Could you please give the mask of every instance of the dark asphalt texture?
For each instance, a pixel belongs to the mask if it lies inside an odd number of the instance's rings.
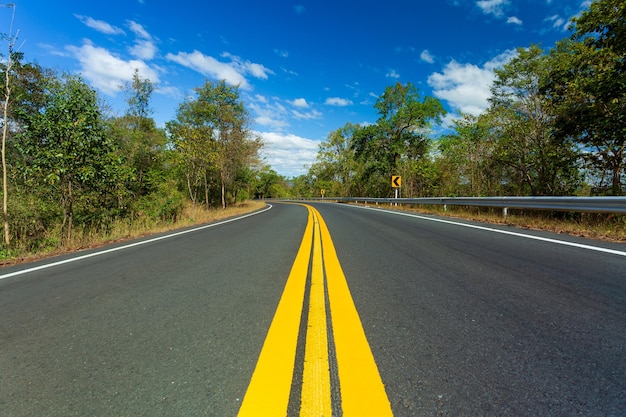
[[[626,416],[626,257],[336,204],[315,204],[328,226],[396,416]],[[308,210],[296,205],[276,204],[267,212],[233,222],[112,253],[6,279],[0,279],[0,417],[41,416],[236,416],[304,232]],[[531,234],[626,250],[624,246],[524,230]],[[0,269],[1,275],[26,266]]]

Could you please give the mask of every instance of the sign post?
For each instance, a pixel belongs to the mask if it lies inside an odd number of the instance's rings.
[[[395,194],[395,198],[397,199],[399,195],[399,191],[401,187],[402,179],[401,181],[401,176],[398,176],[392,175],[391,181],[392,183],[392,187],[394,188]]]

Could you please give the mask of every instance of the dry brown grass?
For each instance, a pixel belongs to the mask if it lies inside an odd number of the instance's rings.
[[[207,209],[201,206],[188,204],[184,207],[182,214],[176,222],[156,222],[143,218],[129,220],[127,219],[114,221],[109,224],[106,231],[89,229],[82,229],[76,228],[70,241],[60,245],[51,245],[47,250],[35,253],[21,253],[17,256],[0,260],[0,267],[44,258],[75,251],[100,247],[112,243],[169,231],[191,226],[204,224],[252,212],[265,207],[265,203],[260,201],[247,201],[223,209],[219,208]],[[50,242],[59,241],[60,230],[51,230],[47,232]]]
[[[494,224],[502,224],[525,229],[542,230],[563,234],[615,242],[626,242],[626,216],[613,214],[579,213],[572,213],[541,211],[509,210],[507,218],[505,218],[501,209],[495,209],[474,207],[450,206],[444,211],[443,206],[399,206],[390,206],[391,209],[426,214],[433,214]]]

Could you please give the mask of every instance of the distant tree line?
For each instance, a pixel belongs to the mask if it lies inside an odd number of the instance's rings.
[[[176,222],[186,207],[221,208],[254,197],[284,194],[285,180],[262,163],[258,154],[264,143],[249,130],[249,116],[241,101],[237,87],[210,81],[195,89],[195,96],[181,103],[174,119],[161,128],[156,126],[149,103],[156,86],[135,72],[132,81],[121,87],[127,98],[127,109],[122,116],[109,116],[97,93],[79,76],[64,74],[24,61],[24,55],[9,48],[0,67],[3,144],[4,241],[0,257],[66,245],[77,234],[101,233],[120,221],[130,225]]]
[[[385,197],[392,195],[391,175],[402,175],[402,196],[413,197],[427,196],[586,195],[623,195],[625,191],[626,95],[626,3],[609,0],[592,2],[588,10],[572,20],[571,36],[560,41],[548,52],[535,45],[518,49],[515,57],[496,72],[488,108],[478,116],[465,114],[455,121],[450,133],[434,139],[432,135],[433,126],[440,123],[445,111],[436,98],[421,97],[412,83],[389,86],[374,104],[380,118],[370,125],[347,124],[331,133],[320,146],[317,159],[306,175],[295,179],[293,193],[318,197],[322,188],[327,195]]]

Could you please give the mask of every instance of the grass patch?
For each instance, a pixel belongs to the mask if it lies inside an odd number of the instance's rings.
[[[34,260],[79,250],[95,248],[112,243],[169,231],[191,226],[204,224],[252,212],[265,207],[265,203],[260,201],[245,201],[224,209],[218,208],[207,209],[201,206],[186,203],[180,216],[175,220],[166,221],[153,219],[146,216],[138,216],[134,218],[118,219],[112,219],[106,223],[106,227],[90,227],[85,225],[75,227],[70,240],[60,238],[61,234],[60,225],[48,229],[40,239],[37,245],[27,242],[14,242],[10,251],[0,250],[0,267]]]
[[[500,224],[534,230],[542,230],[562,234],[615,242],[626,242],[626,215],[605,213],[587,213],[509,209],[507,217],[503,217],[503,211],[499,208],[459,206],[452,206],[448,205],[445,211],[442,205],[420,206],[401,205],[395,206],[381,206],[397,210],[425,214],[431,214],[495,224]]]

